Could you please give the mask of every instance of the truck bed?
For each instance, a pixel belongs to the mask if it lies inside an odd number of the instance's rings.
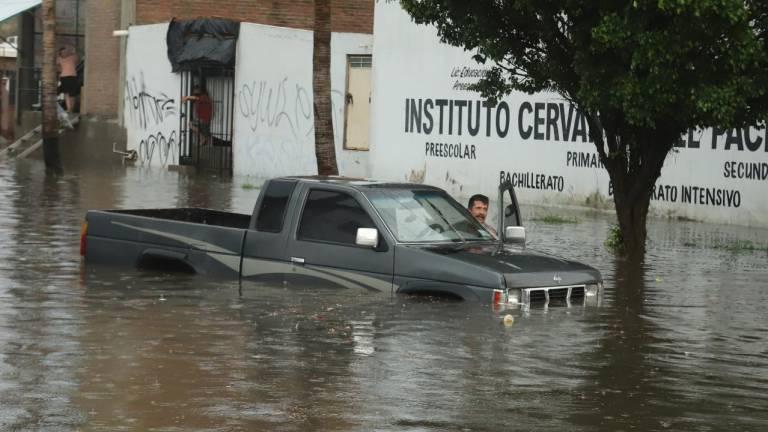
[[[170,208],[168,209],[141,209],[119,210],[108,210],[107,213],[113,213],[130,215],[185,222],[242,229],[248,229],[252,216],[243,214],[225,212],[201,208]]]
[[[89,262],[109,264],[113,263],[128,262],[139,268],[176,269],[182,264],[186,271],[223,277],[239,277],[242,248],[251,217],[247,215],[196,208],[174,209],[145,209],[90,211],[86,213],[87,229],[87,258]]]

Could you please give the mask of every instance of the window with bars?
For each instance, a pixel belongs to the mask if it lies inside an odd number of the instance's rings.
[[[350,68],[372,68],[372,55],[348,55],[348,64]]]

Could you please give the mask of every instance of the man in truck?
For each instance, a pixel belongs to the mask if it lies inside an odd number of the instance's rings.
[[[492,234],[496,237],[497,233],[495,229],[487,224],[485,224],[489,206],[489,198],[482,194],[476,194],[471,196],[468,203],[468,209],[474,218],[479,222]]]

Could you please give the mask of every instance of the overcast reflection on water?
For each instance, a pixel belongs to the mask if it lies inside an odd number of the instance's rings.
[[[136,168],[70,172],[61,177],[47,177],[39,161],[24,161],[0,166],[0,430],[275,430],[494,431],[498,430],[609,431],[623,430],[760,431],[768,421],[768,314],[768,254],[764,251],[733,252],[716,247],[740,239],[768,245],[767,230],[665,220],[650,221],[648,261],[641,267],[617,260],[602,246],[611,215],[576,213],[579,223],[556,225],[527,222],[529,246],[599,267],[607,282],[602,307],[558,307],[496,312],[485,306],[351,291],[331,291],[295,286],[269,286],[109,268],[82,268],[78,254],[79,226],[87,209],[195,206],[250,213],[258,191],[241,186],[255,179],[233,179]],[[527,206],[526,215],[566,212]],[[507,312],[516,317],[513,326],[504,326],[499,318]]]

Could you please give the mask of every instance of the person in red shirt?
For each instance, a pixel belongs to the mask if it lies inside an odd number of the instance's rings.
[[[194,117],[190,124],[190,129],[200,137],[200,142],[203,146],[208,143],[210,134],[210,126],[213,110],[213,104],[205,88],[196,84],[193,88],[192,95],[182,97],[182,103],[189,101],[193,102],[194,106]]]

